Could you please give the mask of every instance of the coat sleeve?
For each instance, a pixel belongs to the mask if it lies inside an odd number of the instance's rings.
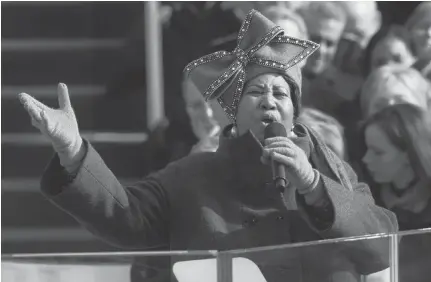
[[[115,246],[126,248],[144,248],[163,247],[168,244],[168,220],[169,206],[166,193],[158,180],[154,177],[148,177],[132,187],[123,187],[93,147],[88,142],[84,141],[87,148],[87,152],[80,167],[71,180],[60,164],[57,154],[51,161],[42,177],[41,184],[42,193],[55,205],[76,219],[81,225],[100,238]]]
[[[323,229],[317,228],[318,224],[316,224],[317,219],[306,205],[303,197],[297,197],[298,208],[310,227],[324,239],[329,239],[347,237],[353,237],[386,233],[390,233],[398,231],[398,224],[395,215],[390,211],[376,205],[367,184],[363,183],[358,183],[357,176],[349,165],[345,164],[346,173],[352,185],[352,189],[349,189],[326,175],[321,174],[321,179],[323,188],[330,202],[332,210],[332,221]],[[388,267],[390,259],[390,243],[388,237],[381,238],[373,238],[345,241],[337,243],[356,264],[359,273],[364,274],[374,273]]]

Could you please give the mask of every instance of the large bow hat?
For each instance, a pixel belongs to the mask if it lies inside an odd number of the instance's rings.
[[[194,84],[207,100],[217,99],[223,109],[231,121],[235,124],[237,111],[245,83],[258,75],[269,73],[275,73],[282,74],[293,87],[296,98],[299,104],[301,93],[301,70],[298,64],[320,47],[314,42],[299,39],[288,36],[288,32],[284,30],[255,10],[251,10],[246,17],[238,34],[237,47],[232,51],[219,51],[202,57],[189,63],[184,70],[186,80]]]

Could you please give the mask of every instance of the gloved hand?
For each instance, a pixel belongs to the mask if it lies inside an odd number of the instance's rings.
[[[67,87],[64,83],[59,83],[57,92],[58,92],[59,109],[54,109],[50,108],[24,92],[19,94],[19,99],[22,104],[31,117],[32,125],[39,129],[42,134],[51,141],[53,148],[58,154],[61,165],[69,171],[70,167],[75,167],[82,159],[85,154],[85,150],[82,139],[79,132],[78,125],[74,112],[72,108]]]

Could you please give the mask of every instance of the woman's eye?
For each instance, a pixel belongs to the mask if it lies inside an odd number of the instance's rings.
[[[289,97],[289,95],[287,93],[278,91],[276,92],[274,92],[274,96],[279,97]]]
[[[245,94],[256,95],[260,95],[261,93],[261,91],[257,90],[250,90]]]

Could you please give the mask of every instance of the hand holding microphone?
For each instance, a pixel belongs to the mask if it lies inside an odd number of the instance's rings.
[[[287,136],[286,130],[282,124],[274,122],[265,127],[265,137],[263,154],[261,159],[264,164],[272,164],[276,186],[281,190],[287,187],[287,184],[290,183],[297,189],[300,194],[305,194],[314,183],[316,176],[315,172],[312,167],[305,152],[290,139]]]

